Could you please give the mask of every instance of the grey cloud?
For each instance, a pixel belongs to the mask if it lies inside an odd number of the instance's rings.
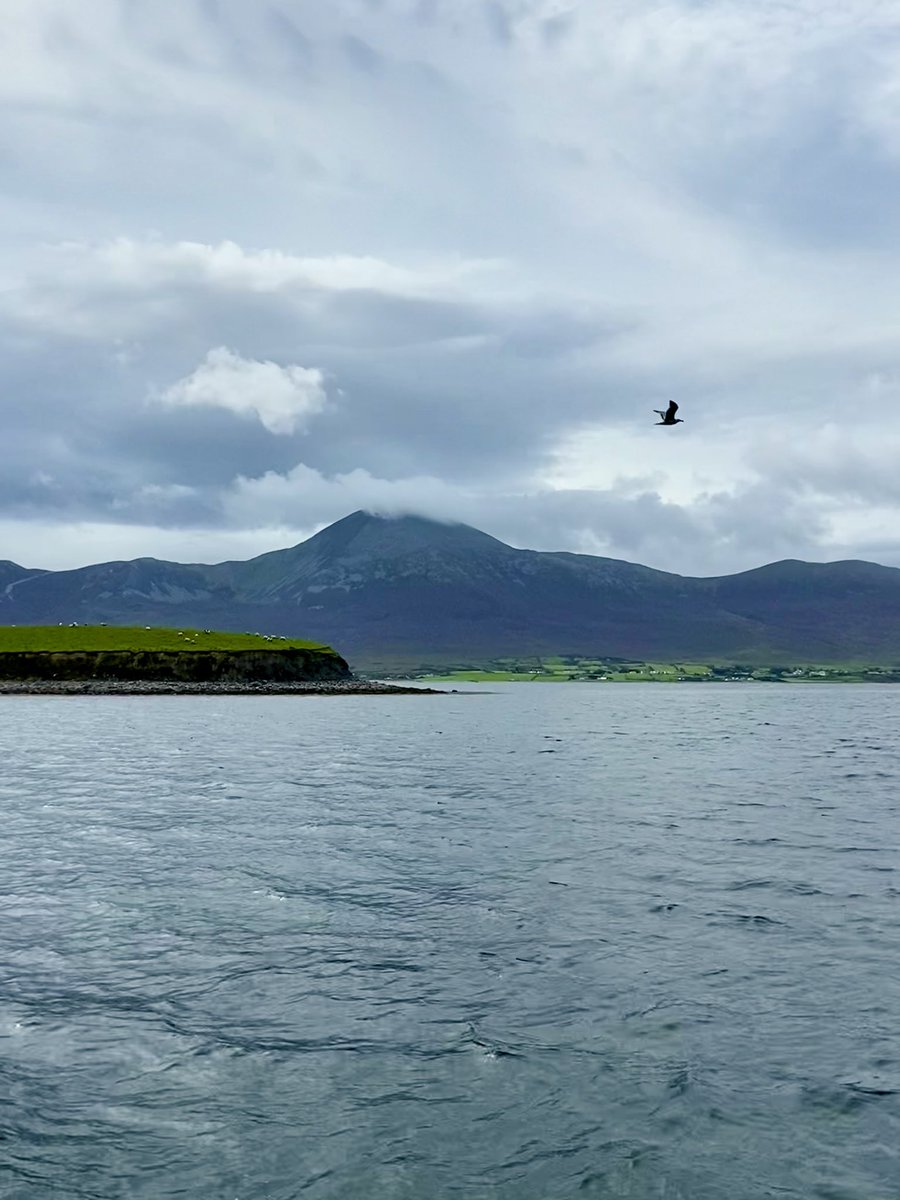
[[[895,16],[887,6],[872,6],[867,12],[823,4],[820,23],[812,20],[812,9],[802,4],[731,5],[714,2],[701,7],[685,3],[668,6],[683,19],[671,26],[668,40],[660,27],[664,16],[638,6],[622,27],[660,52],[654,73],[651,55],[643,59],[644,90],[600,90],[600,97],[617,110],[619,132],[608,140],[659,186],[666,180],[707,210],[747,232],[775,238],[795,248],[884,247],[895,245],[899,219],[893,199],[900,181],[900,163],[894,146],[869,118],[879,83],[887,94],[895,87],[893,62],[899,40]]]
[[[501,44],[508,45],[512,42],[514,34],[513,27],[509,12],[499,0],[484,0],[483,10],[487,25],[493,37]]]
[[[812,432],[808,438],[798,444],[769,443],[748,455],[748,460],[759,472],[785,492],[795,496],[829,497],[832,501],[854,506],[900,505],[900,479],[897,472],[897,458],[900,453],[900,438],[895,437],[889,423],[886,432],[880,434],[876,429],[842,429],[839,424],[830,424]],[[889,422],[891,416],[885,411],[885,423]]]
[[[356,289],[322,298],[324,311],[320,315],[322,341],[329,339],[372,349],[406,347],[483,334],[491,319],[475,305],[450,301],[388,296],[373,290]]]
[[[0,82],[6,192],[0,241],[7,252],[0,317],[0,514],[45,521],[100,520],[160,530],[268,528],[286,518],[305,531],[366,503],[424,504],[525,545],[600,550],[677,569],[713,573],[777,556],[827,554],[840,514],[900,509],[890,439],[883,434],[892,399],[868,399],[854,384],[870,370],[894,370],[897,158],[866,103],[889,83],[886,21],[848,6],[703,4],[552,5],[478,0],[340,5],[191,0],[155,7],[109,0],[94,20],[53,27],[22,51],[23,71]],[[69,270],[47,260],[37,243],[128,237],[139,247],[152,240],[159,244],[231,242],[294,256],[369,256],[428,277],[428,262],[502,257],[507,273],[488,284],[461,277],[416,288],[268,279],[259,263],[205,270],[151,255],[131,279],[98,269],[89,252]],[[322,369],[334,404],[302,434],[278,437],[230,413],[198,409],[166,411],[148,402],[223,345],[246,357]],[[585,431],[637,430],[620,463],[597,436],[596,487],[541,485],[559,443]],[[688,419],[666,465],[648,469],[651,408],[675,397]],[[834,447],[818,445],[815,427],[849,410],[861,434]],[[725,428],[744,449],[742,483],[713,460]],[[758,420],[780,435],[782,450],[754,448]],[[260,483],[236,507],[239,477]]]
[[[626,559],[681,574],[716,575],[750,568],[780,557],[817,559],[839,557],[822,551],[823,524],[814,508],[798,505],[793,497],[770,492],[766,501],[757,485],[683,504],[666,502],[655,491],[617,487],[599,490],[571,490],[519,492],[454,490],[426,477],[389,483],[362,472],[326,477],[304,468],[282,481],[273,477],[249,482],[223,504],[234,514],[241,513],[250,521],[254,512],[267,511],[278,525],[323,524],[358,507],[391,515],[411,511],[443,520],[464,520],[517,547],[560,550]],[[762,499],[767,508],[761,529],[754,517]],[[780,525],[776,519],[779,509],[787,516]]]
[[[275,36],[276,44],[280,45],[287,58],[287,65],[307,71],[313,67],[316,61],[316,51],[312,39],[302,32],[297,19],[279,7],[271,6],[266,10],[266,18]]]
[[[426,26],[433,24],[436,19],[440,6],[441,0],[416,0],[413,10],[414,19],[421,25]]]
[[[563,491],[525,496],[488,507],[489,531],[520,546],[548,549],[565,549],[630,560],[681,574],[716,575],[746,569],[783,557],[822,558],[822,537],[828,530],[815,506],[799,504],[794,497],[757,484],[682,504],[664,501],[656,492],[618,487],[601,491]]]
[[[607,343],[622,334],[634,330],[637,324],[634,318],[625,314],[618,315],[600,310],[590,314],[550,309],[544,309],[537,311],[513,312],[507,317],[493,323],[505,347],[512,353],[525,358],[551,358],[564,355],[568,352]]]
[[[722,150],[715,159],[704,152],[701,160],[682,173],[705,202],[743,222],[768,226],[798,244],[814,246],[859,245],[864,247],[895,244],[900,224],[900,217],[893,199],[900,188],[900,163],[877,149],[867,133],[849,124],[840,106],[833,98],[823,105],[817,92],[817,106],[806,112],[796,110],[783,128],[763,132]]]
[[[716,493],[705,499],[702,506],[718,539],[741,552],[746,560],[752,555],[751,562],[793,556],[814,550],[828,532],[828,522],[823,516],[819,505],[799,498],[789,489],[779,488],[768,482],[759,482],[730,493]]]
[[[553,313],[501,311],[470,304],[399,299],[370,291],[323,295],[323,306],[299,317],[282,295],[224,294],[181,284],[156,327],[119,362],[106,344],[43,338],[41,372],[33,355],[7,359],[41,398],[18,423],[21,433],[9,450],[54,476],[51,489],[13,474],[4,501],[6,513],[58,511],[118,521],[146,520],[158,526],[228,525],[221,503],[236,476],[286,475],[301,461],[330,477],[363,468],[376,478],[402,480],[424,473],[468,489],[486,478],[509,489],[521,521],[520,480],[539,464],[562,429],[598,418],[644,419],[655,401],[628,372],[585,375],[565,354],[603,336],[603,322]],[[305,435],[278,438],[225,412],[203,410],[166,411],[145,403],[152,388],[163,388],[195,368],[217,337],[247,356],[323,367],[340,395]],[[749,505],[741,512],[725,498],[708,502],[703,526],[684,510],[645,493],[639,500],[618,495],[614,504],[590,492],[567,498],[543,492],[529,523],[509,526],[526,538],[539,536],[541,504],[556,543],[590,515],[596,529],[600,509],[613,552],[669,560],[666,539],[682,542],[695,526],[705,532],[691,543],[695,561],[707,555],[708,546],[747,545],[756,522],[760,556],[766,544],[781,545],[782,505]],[[681,398],[692,421],[702,418],[697,391],[688,379],[669,378],[665,391]],[[476,524],[494,511],[486,500],[466,514],[444,496],[448,516],[465,515]],[[51,429],[63,458],[40,451]],[[152,292],[134,297],[134,303],[159,311]],[[114,297],[100,290],[101,316],[115,307]],[[475,344],[455,347],[454,338],[475,335]],[[759,461],[759,469],[781,479],[772,464]],[[78,300],[82,312],[94,301],[88,293]],[[347,497],[354,507],[367,500],[364,495]],[[328,499],[330,519],[343,515]],[[193,489],[172,500],[171,488]],[[396,329],[399,345],[386,335]]]
[[[383,58],[370,44],[363,39],[352,35],[347,35],[342,38],[341,43],[347,57],[354,67],[370,76],[378,76],[383,70]]]
[[[545,45],[551,48],[555,47],[565,38],[572,28],[574,23],[574,11],[561,13],[553,17],[544,19],[541,24],[541,36]]]
[[[607,315],[588,316],[520,305],[519,311],[473,302],[400,297],[362,289],[335,292],[313,287],[285,294],[216,289],[210,284],[175,281],[126,291],[102,281],[64,298],[58,287],[37,292],[37,304],[60,300],[63,316],[74,310],[94,341],[92,346],[44,333],[41,353],[54,344],[52,361],[69,362],[73,353],[83,364],[76,372],[64,366],[62,374],[82,416],[99,408],[108,451],[115,459],[143,460],[147,472],[155,461],[159,482],[186,482],[191,476],[223,482],[241,469],[285,468],[302,442],[288,437],[281,448],[225,413],[161,413],[146,407],[145,398],[193,370],[213,344],[226,344],[248,357],[323,367],[342,396],[302,441],[303,446],[325,470],[344,470],[360,465],[397,474],[436,469],[458,477],[492,464],[497,475],[519,470],[543,455],[546,443],[566,419],[576,422],[597,411],[596,386],[561,366],[569,352],[615,337],[616,322]],[[119,364],[102,331],[116,323],[141,335]],[[46,394],[51,380],[44,378],[48,421],[60,399]],[[73,380],[92,379],[94,394],[86,397]],[[27,354],[19,363],[22,373],[41,371]]]

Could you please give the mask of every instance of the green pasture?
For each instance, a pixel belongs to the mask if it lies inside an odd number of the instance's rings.
[[[500,659],[485,663],[483,667],[475,668],[470,666],[444,670],[422,676],[430,680],[445,682],[537,682],[546,683],[585,682],[628,682],[645,681],[668,682],[688,678],[703,678],[711,675],[711,667],[701,664],[668,664],[582,658],[567,656],[515,659]]]
[[[792,683],[829,682],[900,682],[900,667],[853,664],[802,665],[718,664],[683,662],[668,663],[582,657],[568,655],[557,657],[528,657],[490,660],[479,668],[469,664],[417,674],[417,678],[431,682],[451,683],[456,682],[488,683],[509,682],[558,683],[573,682],[635,683],[736,682],[760,681]]]
[[[258,633],[239,633],[200,630],[187,628],[127,627],[108,625],[52,625],[48,626],[0,626],[0,653],[49,652],[148,651],[210,651],[214,652],[247,650],[302,649],[331,650],[322,644],[294,638],[268,637]]]

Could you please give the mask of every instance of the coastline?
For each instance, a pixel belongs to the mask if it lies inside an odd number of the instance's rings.
[[[0,695],[50,695],[61,696],[84,695],[233,695],[383,695],[447,695],[448,691],[425,687],[403,686],[364,680],[329,680],[293,682],[261,681],[257,682],[136,680],[125,681],[88,679],[84,680],[0,680]]]

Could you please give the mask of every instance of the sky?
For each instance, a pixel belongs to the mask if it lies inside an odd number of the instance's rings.
[[[357,509],[465,521],[516,546],[607,555],[691,575],[719,575],[782,559],[866,558],[900,567],[900,2],[892,0],[319,0],[3,0],[0,132],[0,558],[51,570],[141,556],[210,563],[292,545]],[[685,423],[660,429],[652,411],[675,399]]]

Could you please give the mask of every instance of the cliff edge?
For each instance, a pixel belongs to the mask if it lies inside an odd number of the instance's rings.
[[[353,679],[348,664],[337,653],[289,649],[269,652],[241,651],[166,652],[162,651],[136,651],[0,653],[0,680],[84,680],[210,682],[299,682]]]

